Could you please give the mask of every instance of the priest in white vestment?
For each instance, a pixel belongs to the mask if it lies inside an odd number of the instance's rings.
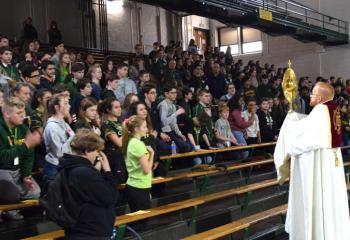
[[[280,184],[290,177],[290,184],[288,207],[285,228],[289,235],[291,240],[350,240],[350,226],[348,200],[343,163],[340,147],[341,139],[340,109],[332,100],[334,96],[334,89],[328,84],[320,82],[315,85],[311,95],[310,105],[314,107],[309,116],[293,112],[288,114],[282,126],[275,150],[274,159]]]

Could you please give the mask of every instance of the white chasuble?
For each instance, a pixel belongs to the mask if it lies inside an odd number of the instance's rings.
[[[282,126],[275,150],[274,159],[279,181],[282,183],[289,177],[290,181],[288,206],[285,229],[289,234],[291,240],[350,240],[350,226],[348,200],[344,171],[343,162],[340,148],[332,148],[331,120],[328,107],[323,104],[318,104],[308,116],[296,113],[289,113],[286,118]]]

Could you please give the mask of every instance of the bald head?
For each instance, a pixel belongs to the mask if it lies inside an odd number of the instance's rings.
[[[314,106],[318,104],[333,100],[335,92],[333,87],[329,84],[324,82],[317,82],[313,89],[311,96],[310,105],[313,106]]]

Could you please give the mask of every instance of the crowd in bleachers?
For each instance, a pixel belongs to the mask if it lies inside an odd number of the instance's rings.
[[[20,198],[39,198],[40,188],[31,175],[34,169],[43,169],[44,180],[48,181],[56,175],[59,169],[61,158],[74,152],[71,145],[80,129],[89,129],[104,140],[104,159],[108,159],[109,166],[104,165],[103,169],[111,169],[111,178],[115,184],[127,183],[127,200],[132,211],[150,208],[149,196],[151,176],[164,176],[166,172],[159,156],[209,149],[276,141],[278,136],[278,132],[289,109],[289,105],[284,97],[281,84],[285,69],[267,63],[263,65],[258,61],[250,61],[245,63],[241,60],[234,60],[228,47],[227,53],[220,52],[219,48],[209,47],[205,54],[200,54],[193,43],[184,51],[180,43],[170,42],[166,47],[155,41],[152,51],[146,55],[141,44],[137,44],[129,58],[117,63],[107,56],[102,64],[96,63],[92,53],[67,51],[61,36],[57,32],[57,24],[52,22],[50,42],[53,51],[42,51],[36,34],[33,39],[27,39],[19,50],[18,46],[13,51],[6,36],[0,36],[0,108],[2,108],[0,120],[0,185],[14,190],[0,196],[0,204],[14,201],[10,193],[19,189]],[[332,77],[325,79],[320,77],[315,80],[302,76],[299,80],[299,96],[295,101],[296,111],[307,114],[311,111],[309,100],[313,84],[318,81],[326,81],[334,85],[336,94],[335,99],[342,107],[342,117],[344,144],[350,144],[350,128],[348,99],[350,92],[350,81]],[[249,151],[223,153],[221,158],[228,160],[248,159]],[[213,164],[217,158],[211,155],[196,157],[185,162],[194,165],[204,163]],[[22,219],[18,212],[10,212],[8,218],[13,219]]]

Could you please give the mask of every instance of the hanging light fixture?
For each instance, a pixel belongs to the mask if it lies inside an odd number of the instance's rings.
[[[125,0],[108,0],[107,3],[107,8],[109,13],[114,14],[118,14],[122,12],[123,11],[124,1]]]

